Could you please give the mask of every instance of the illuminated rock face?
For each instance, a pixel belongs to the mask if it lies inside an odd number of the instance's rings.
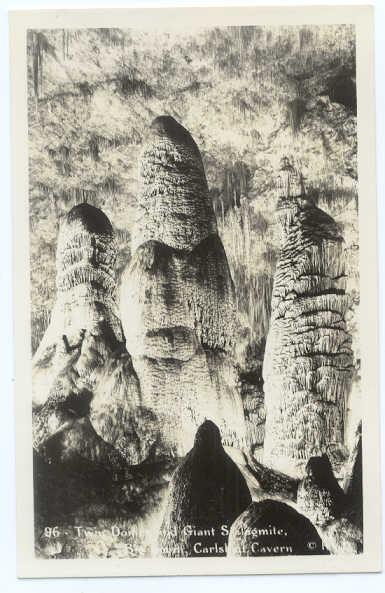
[[[242,446],[245,436],[244,418],[241,399],[236,391],[235,373],[230,360],[234,330],[233,285],[225,252],[216,231],[216,225],[199,150],[189,133],[171,117],[159,117],[153,123],[150,130],[150,139],[144,150],[140,171],[142,192],[138,199],[139,209],[138,220],[133,233],[134,255],[122,278],[120,303],[122,319],[128,349],[132,354],[135,369],[140,379],[144,405],[155,412],[160,421],[162,446],[178,455],[184,455],[191,448],[197,427],[207,418],[212,420],[219,426],[225,444]]]
[[[88,416],[94,426],[85,430],[83,419],[79,430],[71,428],[74,434],[82,434],[88,445],[81,446],[81,438],[75,439],[84,454],[89,450],[106,451],[97,441],[103,439],[113,446],[128,460],[137,460],[141,455],[137,448],[133,451],[132,426],[131,418],[134,408],[140,405],[140,392],[138,379],[133,369],[131,359],[125,347],[125,341],[115,299],[116,286],[114,269],[116,250],[112,226],[102,211],[84,202],[72,208],[61,225],[58,241],[57,256],[57,298],[52,312],[50,324],[33,359],[33,392],[35,445],[40,446],[70,421],[70,425]],[[140,410],[136,409],[134,414],[139,415]],[[62,439],[64,443],[74,439]]]
[[[144,149],[140,166],[139,174],[141,189],[138,201],[137,221],[134,229],[132,246],[134,250],[147,241],[154,240],[179,250],[191,250],[209,235],[216,233],[217,227],[201,157],[198,147],[188,131],[170,116],[162,116],[155,119],[151,125],[149,133],[149,140]]]
[[[338,226],[331,217],[317,207],[305,196],[301,176],[289,167],[284,167],[279,178],[277,216],[281,232],[281,247],[274,280],[270,329],[268,334],[263,368],[266,414],[266,435],[264,445],[264,463],[293,476],[301,475],[308,458],[326,453],[332,458],[344,455],[344,432],[346,399],[349,393],[353,370],[352,361],[351,338],[346,330],[345,315],[349,305],[349,298],[345,293],[345,278],[342,260],[343,239]]]

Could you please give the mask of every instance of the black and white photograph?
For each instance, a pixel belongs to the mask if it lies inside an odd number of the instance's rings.
[[[23,361],[30,388],[20,396],[31,426],[25,428],[31,465],[30,480],[34,557],[42,570],[61,571],[62,560],[115,561],[129,574],[134,560],[171,564],[187,558],[190,573],[199,559],[227,561],[227,573],[242,559],[248,560],[247,572],[260,572],[260,563],[301,562],[310,557],[326,569],[334,557],[353,564],[372,548],[366,525],[365,446],[378,427],[364,422],[370,406],[374,414],[377,395],[365,382],[367,349],[362,344],[362,328],[366,323],[362,275],[363,213],[374,207],[374,197],[363,189],[359,163],[360,149],[358,85],[358,25],[349,18],[333,22],[255,19],[249,25],[205,19],[189,21],[180,9],[175,23],[149,26],[148,18],[130,27],[130,14],[119,26],[85,26],[73,10],[71,26],[26,26],[24,34],[27,182],[24,215],[27,220],[28,309],[28,360]]]

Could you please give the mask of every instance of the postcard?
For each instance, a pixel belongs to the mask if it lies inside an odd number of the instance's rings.
[[[245,7],[19,11],[10,14],[11,33],[14,277],[16,362],[17,522],[18,575],[22,577],[333,572],[368,572],[381,570],[376,207],[373,54],[373,15],[370,6],[320,7],[282,8]]]

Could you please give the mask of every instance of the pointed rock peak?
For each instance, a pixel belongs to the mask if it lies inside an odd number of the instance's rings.
[[[216,424],[210,420],[205,420],[199,427],[196,433],[194,444],[194,449],[202,451],[211,452],[217,450],[221,450],[222,448],[221,436],[220,431]]]
[[[156,135],[160,137],[166,137],[170,140],[179,144],[185,145],[199,152],[199,150],[194,140],[188,130],[185,128],[176,120],[172,116],[164,115],[155,118],[150,126],[150,130]]]
[[[176,249],[191,250],[205,238],[217,232],[216,221],[200,152],[190,133],[171,116],[160,116],[155,119],[149,128],[147,138],[140,161],[139,176],[141,190],[138,197],[137,221],[133,230],[132,241],[133,250],[149,240],[156,240]]]
[[[222,448],[220,432],[215,423],[206,419],[198,428],[193,449],[186,455],[174,473],[170,483],[167,502],[159,537],[161,556],[225,556],[228,531],[221,529],[224,525],[230,526],[234,521],[250,504],[252,500],[246,481],[238,467]],[[198,530],[206,530],[192,533],[185,529],[186,525],[192,525]],[[201,544],[196,548],[197,534]]]
[[[281,160],[280,167],[276,182],[277,192],[277,197],[280,199],[284,198],[288,199],[306,196],[306,192],[303,175],[299,170],[294,167],[292,160],[285,156]]]
[[[343,492],[333,472],[332,466],[328,455],[324,453],[320,456],[315,456],[310,458],[306,466],[305,470],[308,481],[309,481],[321,489],[328,489],[334,497],[339,497],[343,496]]]
[[[306,469],[306,474],[310,477],[314,478],[318,482],[323,484],[334,480],[334,476],[331,464],[329,458],[327,454],[322,454],[322,456],[315,456],[310,458],[307,464]]]
[[[65,219],[65,226],[80,226],[88,233],[113,235],[113,231],[112,226],[109,220],[102,210],[87,203],[87,201],[74,206],[68,213]]]
[[[297,504],[299,509],[316,525],[324,525],[342,515],[347,506],[347,502],[345,494],[334,475],[330,461],[326,453],[319,456],[311,457],[308,462],[305,470],[306,474],[305,478],[300,482],[297,494]]]

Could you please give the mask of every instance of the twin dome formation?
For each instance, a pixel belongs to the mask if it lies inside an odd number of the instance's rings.
[[[102,211],[86,203],[72,207],[60,229],[57,253],[57,296],[50,324],[33,359],[34,446],[66,460],[78,452],[99,463],[120,466],[138,464],[153,455],[183,456],[191,449],[197,429],[208,418],[219,427],[223,443],[246,451],[252,445],[248,434],[232,356],[236,326],[233,283],[223,245],[219,237],[200,152],[189,132],[169,116],[155,118],[141,160],[137,216],[132,235],[132,257],[122,277],[119,300],[114,266],[117,252],[112,225]],[[281,198],[278,210],[283,229],[281,252],[275,280],[271,324],[264,365],[267,418],[265,456],[267,464],[295,475],[310,456],[325,453],[330,445],[343,447],[346,399],[352,372],[350,341],[345,324],[346,299],[341,281],[341,237],[333,220],[289,187]],[[60,448],[46,445],[60,440]],[[282,172],[287,182],[292,173]]]
[[[230,355],[234,333],[233,285],[224,249],[219,238],[200,153],[190,134],[171,117],[159,117],[152,124],[150,141],[145,148],[142,160],[138,216],[133,233],[134,254],[121,280],[120,307],[118,311],[115,272],[116,247],[111,223],[99,209],[85,203],[73,207],[60,228],[57,253],[57,296],[50,323],[33,361],[34,438],[36,447],[41,450],[51,440],[76,427],[76,438],[62,439],[61,457],[70,457],[78,448],[83,451],[81,441],[89,443],[85,449],[90,457],[107,464],[100,440],[114,447],[120,458],[130,464],[140,463],[151,454],[182,456],[191,448],[197,428],[208,417],[220,427],[224,442],[240,447],[245,446],[245,426],[241,399],[235,388],[236,379]]]

